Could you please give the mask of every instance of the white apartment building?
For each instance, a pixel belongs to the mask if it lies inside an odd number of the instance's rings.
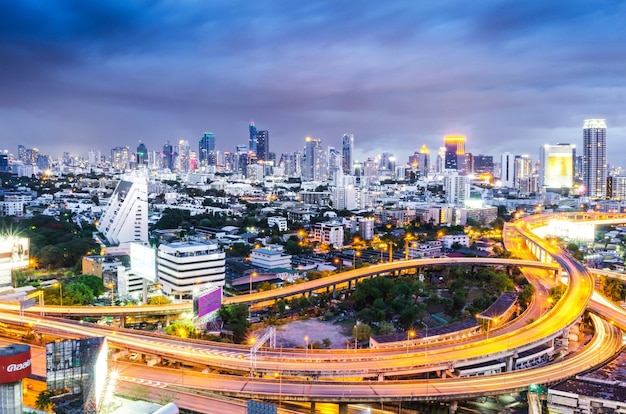
[[[287,231],[288,229],[287,218],[279,216],[272,216],[274,217],[269,217],[267,218],[268,224],[269,227],[278,226],[278,230],[281,231]]]
[[[147,181],[145,177],[136,177],[131,181],[120,181],[113,193],[106,208],[103,213],[96,228],[106,237],[108,242],[114,245],[131,242],[148,242],[148,211],[147,188]]]
[[[421,243],[416,241],[414,241],[409,244],[408,253],[410,259],[429,258],[441,257],[443,250],[443,243],[440,241],[430,241]]]
[[[457,243],[465,247],[469,247],[469,237],[465,234],[459,234],[455,235],[446,235],[440,238],[441,241],[446,249],[450,249],[453,244]]]
[[[200,290],[216,286],[223,286],[225,282],[225,254],[217,243],[193,241],[177,242],[159,245],[157,256],[157,266],[158,280],[162,285],[165,293],[182,297],[193,294],[195,290]]]
[[[314,234],[313,236],[314,240],[337,248],[342,248],[344,244],[344,228],[342,224],[330,222],[325,223],[317,223],[314,228]]]
[[[251,253],[250,260],[252,265],[266,269],[283,268],[291,268],[291,262],[292,256],[284,253],[280,251],[263,248],[253,249]]]

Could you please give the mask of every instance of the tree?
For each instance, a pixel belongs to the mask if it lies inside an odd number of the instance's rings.
[[[247,319],[248,315],[248,307],[243,304],[222,306],[218,312],[224,323],[225,328],[231,330],[233,333],[233,337],[234,341],[239,343],[245,340],[246,334],[250,324]]]
[[[151,305],[161,305],[170,304],[172,300],[162,295],[158,295],[160,296],[154,296],[149,298],[148,300],[148,304]]]
[[[95,297],[92,291],[88,286],[83,283],[75,281],[71,283],[64,288],[63,293],[63,304],[71,306],[78,305],[86,305],[92,303]]]
[[[89,287],[95,297],[101,296],[104,292],[104,286],[103,281],[100,277],[93,275],[85,274],[78,277],[75,281],[79,283],[82,283]]]
[[[187,320],[178,320],[168,325],[165,329],[165,333],[168,335],[177,336],[183,338],[187,338],[195,336],[195,326],[191,321]]]
[[[528,284],[524,286],[524,288],[518,294],[518,300],[523,309],[526,309],[530,303],[534,295],[535,291],[535,287],[529,284]]]
[[[624,291],[622,282],[620,280],[611,278],[603,278],[603,291],[606,296],[610,299],[614,301],[618,301],[622,300],[623,296],[623,291]]]

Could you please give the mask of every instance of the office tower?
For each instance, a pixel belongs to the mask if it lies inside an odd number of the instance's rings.
[[[270,161],[269,146],[269,130],[262,130],[257,132],[256,137],[256,156],[257,160],[265,162],[266,161]]]
[[[342,163],[343,173],[347,175],[351,175],[353,170],[353,166],[354,160],[353,156],[354,144],[354,134],[344,134],[342,137]]]
[[[8,172],[10,171],[8,158],[8,154],[6,153],[0,153],[0,172]]]
[[[18,151],[17,153],[18,157],[18,161],[26,162],[26,147],[23,145],[18,145]]]
[[[88,153],[88,162],[90,166],[96,166],[100,164],[101,160],[101,152],[98,150],[90,150]]]
[[[478,175],[493,175],[494,169],[493,156],[481,155],[477,155],[473,157],[474,173]]]
[[[188,141],[181,139],[178,144],[175,153],[175,169],[179,172],[186,173],[190,171],[190,145]]]
[[[445,161],[444,168],[453,170],[464,171],[465,163],[464,159],[465,151],[465,145],[466,137],[461,135],[449,135],[444,137],[445,153]]]
[[[420,177],[426,177],[429,175],[430,161],[430,154],[428,149],[424,144],[420,149],[416,159],[417,165],[417,169],[419,173]]]
[[[296,175],[296,164],[295,157],[293,153],[283,153],[280,160],[278,165],[283,169],[283,175],[291,177]]]
[[[533,173],[533,169],[532,160],[528,154],[524,154],[515,156],[514,161],[514,187],[519,189],[520,181],[521,180],[529,176]]]
[[[604,119],[588,119],[584,121],[583,130],[583,180],[585,188],[585,194],[592,198],[606,198],[606,184],[608,172],[606,157],[606,124]]]
[[[570,144],[559,144],[555,145],[545,144],[540,149],[540,163],[539,186],[545,188],[560,189],[564,188],[571,189],[573,185],[573,170],[575,155],[575,146]]]
[[[140,242],[148,242],[148,210],[147,181],[145,177],[137,176],[129,176],[120,181],[111,196],[108,204],[104,210],[99,222],[97,228],[106,238],[108,242],[114,245],[135,241]]]
[[[328,153],[327,157],[328,161],[328,171],[329,177],[333,177],[336,172],[340,170],[343,172],[343,168],[342,159],[341,153],[333,147],[328,147]]]
[[[444,172],[445,168],[446,147],[440,147],[438,150],[437,157],[437,161],[435,165],[435,171],[436,173],[440,173]]]
[[[316,138],[306,137],[305,154],[305,167],[303,173],[303,179],[310,181],[320,181],[324,180],[325,167],[324,158],[324,152],[321,143],[321,139]]]
[[[234,172],[244,175],[246,174],[248,162],[248,148],[244,145],[237,145],[235,155]]]
[[[395,157],[392,153],[388,152],[383,152],[381,155],[380,159],[379,168],[382,170],[395,171],[396,158]]]
[[[248,147],[249,151],[255,154],[257,153],[257,129],[253,121],[249,125],[249,142]]]
[[[501,159],[501,180],[503,187],[514,188],[515,183],[514,178],[515,178],[514,157],[511,153],[507,152],[502,154]]]
[[[111,164],[113,168],[122,171],[129,167],[130,159],[130,150],[128,146],[122,147],[116,147],[111,150]]]
[[[168,140],[165,145],[163,147],[163,167],[168,169],[173,172],[174,162],[174,154],[173,147]]]
[[[148,161],[148,151],[145,145],[145,144],[140,141],[138,147],[137,146],[136,161],[138,166],[147,165]]]
[[[215,135],[211,132],[205,132],[199,141],[199,164],[202,166],[212,165],[216,165],[216,152]]]

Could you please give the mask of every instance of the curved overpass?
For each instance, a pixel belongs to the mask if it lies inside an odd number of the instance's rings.
[[[341,376],[367,377],[387,372],[392,373],[401,372],[414,373],[430,371],[435,367],[452,367],[460,360],[471,361],[490,356],[506,357],[515,350],[550,337],[561,335],[564,328],[575,322],[585,309],[593,292],[592,278],[582,266],[555,246],[550,245],[532,233],[531,228],[538,225],[544,218],[539,217],[527,226],[522,222],[508,227],[507,231],[518,234],[532,249],[541,249],[548,254],[543,257],[552,263],[525,262],[523,266],[550,267],[562,266],[569,274],[568,287],[563,297],[548,314],[532,324],[515,332],[487,340],[450,348],[436,353],[418,352],[404,358],[397,354],[372,358],[371,354],[358,352],[353,357],[344,352],[314,353],[287,358],[283,356],[276,358],[276,352],[256,361],[256,369],[268,373],[279,372],[283,375],[324,375],[327,369],[333,373],[341,371]],[[434,399],[435,390],[440,393],[440,398],[449,399],[495,392],[503,392],[514,388],[525,387],[532,383],[546,383],[568,377],[574,373],[588,368],[614,354],[621,346],[621,335],[613,325],[595,320],[598,328],[594,341],[584,352],[563,362],[529,370],[517,371],[480,378],[447,379],[393,382],[385,381],[380,382],[342,381],[342,387],[322,383],[300,382],[283,379],[280,386],[292,399],[303,398],[308,401],[337,399],[341,401],[380,401],[388,396],[393,400],[403,397],[419,398]],[[200,354],[220,353],[218,349],[202,349],[195,345],[168,344],[166,349],[163,340],[141,338],[136,335],[106,333],[110,341],[117,339],[121,346],[148,349],[155,353],[186,355],[193,361],[206,361]],[[264,395],[264,398],[275,398],[278,391],[276,381],[247,380],[237,391],[222,389],[217,382],[213,388],[226,393],[236,393],[248,396]],[[348,275],[353,279],[424,265],[419,261],[392,263],[364,269],[358,269]],[[340,388],[346,390],[344,384],[358,391],[348,396],[336,397]],[[250,361],[226,361],[229,367],[242,367],[241,362],[250,364]],[[298,294],[326,287],[315,285],[302,290]],[[269,300],[261,295],[254,297],[250,294],[249,301]],[[215,359],[228,360],[229,356],[211,355]],[[455,263],[450,259],[440,259],[442,264]],[[75,334],[84,334],[85,329],[75,329]],[[252,389],[255,384],[263,384],[260,389]],[[321,279],[317,283],[329,283],[329,280]],[[229,358],[241,360],[241,354]],[[459,261],[454,260],[461,265],[471,263]],[[66,325],[58,329],[68,329]]]

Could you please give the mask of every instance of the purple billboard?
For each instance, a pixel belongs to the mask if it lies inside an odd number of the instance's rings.
[[[194,313],[196,317],[201,318],[213,312],[218,310],[221,306],[222,302],[222,287],[218,287],[213,290],[200,293],[197,297],[194,298]]]

